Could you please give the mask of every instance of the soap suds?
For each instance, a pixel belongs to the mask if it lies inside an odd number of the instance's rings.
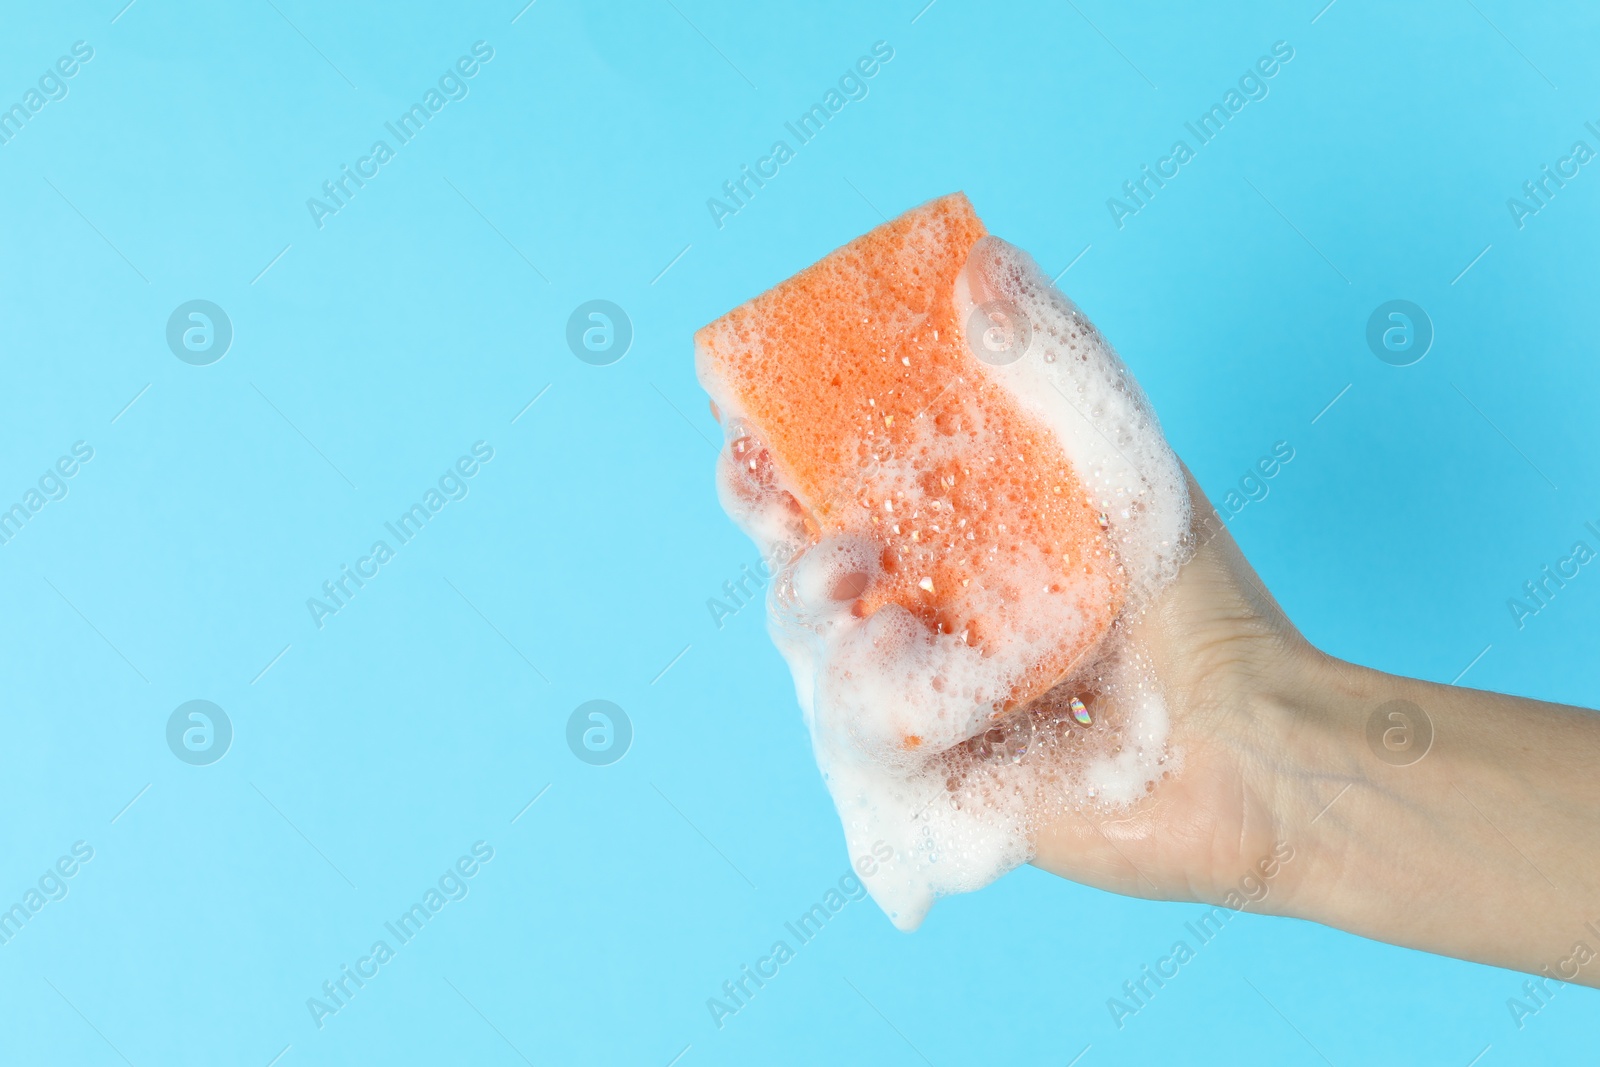
[[[866,883],[875,900],[900,929],[915,929],[938,896],[978,889],[1031,858],[1034,832],[1071,812],[1095,815],[1124,811],[1175,766],[1163,693],[1145,652],[1127,637],[1129,625],[1175,576],[1183,560],[1191,517],[1182,472],[1138,386],[1103,337],[1022,251],[988,235],[972,244],[946,308],[903,307],[884,324],[885,336],[902,337],[936,319],[959,332],[981,304],[1026,320],[1021,358],[997,360],[982,345],[967,354],[959,379],[919,409],[878,416],[876,402],[863,407],[862,419],[912,419],[927,431],[882,433],[883,444],[838,459],[854,469],[851,501],[834,501],[833,517],[801,507],[799,483],[789,483],[731,389],[707,380],[729,440],[717,481],[723,506],[765,550],[782,543],[807,546],[783,564],[768,594],[769,630],[791,669],[821,771],[837,806],[851,854],[864,854],[881,838],[895,853]],[[1031,501],[1091,514],[1100,534],[1071,545],[1051,541],[1047,526],[974,530],[985,514],[982,494],[1016,487]],[[943,583],[961,583],[962,617],[948,619],[873,593],[892,581],[943,597]],[[1082,649],[1054,683],[1037,684],[1036,669],[1063,648]],[[1071,470],[1055,471],[1038,457],[1061,454]],[[1082,499],[1059,501],[1063,487]]]

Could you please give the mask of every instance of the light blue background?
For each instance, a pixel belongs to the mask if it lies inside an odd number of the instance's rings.
[[[1530,9],[1504,0],[1239,4],[894,2],[737,5],[716,0],[423,4],[78,0],[7,7],[0,39],[0,102],[13,103],[78,39],[95,57],[0,153],[1,497],[9,505],[80,438],[96,456],[0,553],[4,715],[0,899],[13,901],[80,838],[96,856],[0,953],[0,1062],[93,1064],[602,1063],[1069,1063],[1438,1063],[1549,1063],[1592,1050],[1595,994],[1567,988],[1519,1031],[1506,1007],[1522,976],[1393,948],[1301,923],[1240,916],[1119,1032],[1105,1001],[1170,946],[1199,908],[1118,899],[1023,869],[981,893],[940,903],[917,935],[898,934],[869,902],[851,904],[721,1031],[704,1003],[834,882],[848,863],[834,813],[811,760],[788,676],[753,608],[715,628],[704,603],[757,554],[718,509],[711,479],[717,433],[691,369],[691,331],[880,221],[932,196],[964,188],[991,229],[1032,251],[1060,281],[1118,346],[1154,401],[1170,440],[1215,497],[1282,439],[1297,456],[1232,526],[1289,615],[1333,654],[1431,679],[1469,684],[1575,703],[1600,702],[1594,647],[1600,578],[1583,575],[1519,632],[1505,602],[1600,518],[1596,481],[1594,293],[1600,173],[1589,167],[1519,231],[1504,203],[1600,118],[1600,14],[1575,1]],[[305,1003],[477,840],[496,850],[469,888],[319,1031]],[[304,204],[479,39],[496,51],[469,87],[319,231]],[[1117,230],[1104,204],[1280,39],[1296,56],[1148,207]],[[704,204],[881,39],[896,53],[870,86],[720,231]],[[479,439],[495,459],[322,630],[304,604]],[[1425,306],[1438,336],[1422,363],[1393,369],[1365,348],[1368,312],[1396,296]],[[180,363],[163,340],[168,314],[194,297],[224,306],[236,330],[231,352],[209,368]],[[622,362],[593,368],[565,347],[566,316],[591,297],[626,307],[637,336]],[[192,768],[165,747],[168,714],[197,697],[225,707],[237,734],[222,762]],[[594,697],[626,708],[636,737],[621,763],[588,767],[565,746],[567,715]]]

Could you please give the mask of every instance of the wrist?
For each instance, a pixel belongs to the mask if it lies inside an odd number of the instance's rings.
[[[1189,726],[1180,739],[1180,783],[1189,775],[1208,802],[1196,804],[1192,794],[1183,800],[1205,812],[1204,823],[1185,827],[1197,849],[1190,882],[1194,899],[1238,910],[1318,919],[1344,866],[1346,845],[1325,827],[1324,808],[1360,770],[1346,739],[1354,733],[1348,709],[1364,703],[1363,680],[1345,673],[1345,666],[1282,634],[1268,634],[1234,647],[1225,662],[1212,662],[1203,673],[1205,688],[1186,694],[1185,716]]]
[[[1353,905],[1346,887],[1361,880],[1360,867],[1369,861],[1370,844],[1351,834],[1352,822],[1337,810],[1368,787],[1366,762],[1375,760],[1367,745],[1363,716],[1377,705],[1378,675],[1324,655],[1308,647],[1284,655],[1278,667],[1249,698],[1249,720],[1254,736],[1242,755],[1247,788],[1264,798],[1273,846],[1281,860],[1265,895],[1253,910],[1339,925],[1340,912]],[[1411,759],[1417,749],[1406,752],[1398,722],[1385,740],[1393,749],[1391,760]],[[1414,747],[1424,738],[1415,730],[1408,739]]]
[[[1396,871],[1386,852],[1390,838],[1372,832],[1382,821],[1381,806],[1406,805],[1402,798],[1413,787],[1433,793],[1441,783],[1430,777],[1431,719],[1399,690],[1406,681],[1342,662],[1304,645],[1274,655],[1274,665],[1242,700],[1239,730],[1233,738],[1245,796],[1254,797],[1265,825],[1252,835],[1257,858],[1245,853],[1242,879],[1262,881],[1259,899],[1250,899],[1249,909],[1349,928],[1373,902],[1373,891]]]
[[[1586,812],[1600,805],[1600,790],[1591,774],[1567,775],[1562,763],[1590,769],[1600,748],[1591,714],[1524,701],[1511,718],[1502,697],[1385,674],[1317,655],[1286,670],[1260,702],[1264,751],[1274,754],[1257,770],[1270,781],[1274,834],[1294,851],[1259,910],[1314,921],[1372,939],[1598,985],[1600,969],[1581,970],[1574,957],[1595,955],[1582,945],[1600,944],[1600,909],[1581,887],[1595,884],[1596,850],[1571,847],[1600,837]]]

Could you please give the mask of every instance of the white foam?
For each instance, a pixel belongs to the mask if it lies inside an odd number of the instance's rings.
[[[865,537],[825,536],[783,565],[768,594],[769,630],[791,669],[819,765],[837,806],[852,856],[867,856],[881,839],[895,855],[864,881],[896,926],[914,930],[938,896],[977,889],[1032,858],[1032,833],[1070,811],[1102,812],[1122,809],[1140,799],[1173,764],[1164,698],[1144,652],[1126,637],[1129,623],[1177,573],[1188,541],[1189,505],[1181,469],[1135,381],[1100,334],[1024,253],[991,236],[974,246],[955,292],[957,320],[966,324],[977,306],[998,300],[1028,320],[1033,337],[1023,357],[1002,367],[973,357],[972,372],[994,383],[1055,435],[1107,524],[1106,536],[1125,589],[1121,613],[1110,634],[1055,687],[1026,708],[1005,710],[1005,697],[1030,664],[1039,662],[1050,644],[1080,632],[1085,614],[1069,597],[1033,598],[1050,616],[1024,616],[1015,609],[1014,583],[1044,581],[1060,570],[1022,545],[999,573],[975,559],[976,574],[988,583],[983,617],[1001,622],[980,650],[959,634],[936,633],[893,602],[862,619],[853,609],[861,590],[879,573],[879,546]],[[731,446],[719,474],[719,495],[730,514],[763,546],[807,544],[802,517],[730,396],[711,384]],[[870,473],[871,484],[903,514],[938,520],[938,498],[921,488],[940,457],[924,452],[881,459]],[[971,436],[927,447],[971,448]],[[968,405],[967,423],[981,439],[982,425]],[[924,742],[912,751],[899,742],[912,733]]]

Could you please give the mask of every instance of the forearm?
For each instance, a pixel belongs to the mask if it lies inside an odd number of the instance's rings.
[[[1600,713],[1391,676],[1316,657],[1262,702],[1259,720],[1268,726],[1267,760],[1278,762],[1275,786],[1280,835],[1296,849],[1295,877],[1279,901],[1278,910],[1379,940],[1600,987]]]

